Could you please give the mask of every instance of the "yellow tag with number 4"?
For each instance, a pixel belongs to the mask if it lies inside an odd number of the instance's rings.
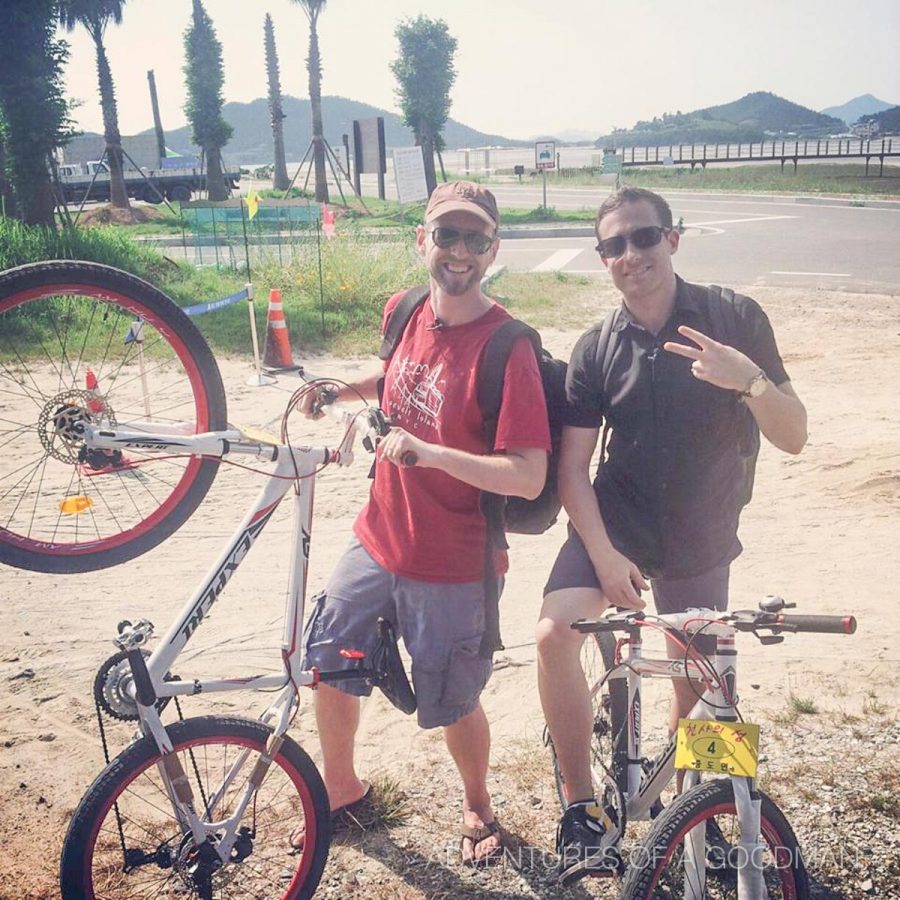
[[[757,770],[759,751],[759,726],[755,724],[724,722],[680,718],[676,738],[675,768],[713,774],[755,777]]]

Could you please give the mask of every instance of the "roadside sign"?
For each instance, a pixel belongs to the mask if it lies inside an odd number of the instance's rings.
[[[556,158],[555,141],[535,141],[535,166],[538,171],[552,170],[556,168]]]
[[[622,170],[622,158],[616,154],[604,154],[602,162],[602,168],[603,174],[620,174]]]
[[[401,205],[428,198],[428,194],[424,166],[424,160],[421,146],[393,148],[393,162],[395,179],[398,195],[398,199]]]

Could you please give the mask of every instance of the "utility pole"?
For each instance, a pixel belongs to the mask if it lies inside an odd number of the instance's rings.
[[[160,116],[154,74],[153,70],[148,70],[147,74],[149,86],[151,102],[154,124],[157,140],[160,162],[166,157],[166,152],[165,139]]]

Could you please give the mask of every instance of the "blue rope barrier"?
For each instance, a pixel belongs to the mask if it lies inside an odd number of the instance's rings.
[[[184,313],[192,317],[201,315],[226,307],[238,301],[248,299],[248,290],[245,288],[239,292],[217,300],[182,308]]]

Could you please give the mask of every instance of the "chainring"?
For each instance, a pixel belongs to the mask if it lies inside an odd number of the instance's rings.
[[[123,721],[136,721],[138,717],[137,705],[126,689],[134,682],[126,651],[120,651],[109,658],[101,665],[95,677],[93,689],[94,697],[98,706],[111,717]],[[171,698],[164,697],[158,699],[155,705],[160,714]],[[175,676],[168,673],[163,677],[165,681],[175,680]],[[150,651],[145,649],[140,651],[145,658],[150,657]]]

